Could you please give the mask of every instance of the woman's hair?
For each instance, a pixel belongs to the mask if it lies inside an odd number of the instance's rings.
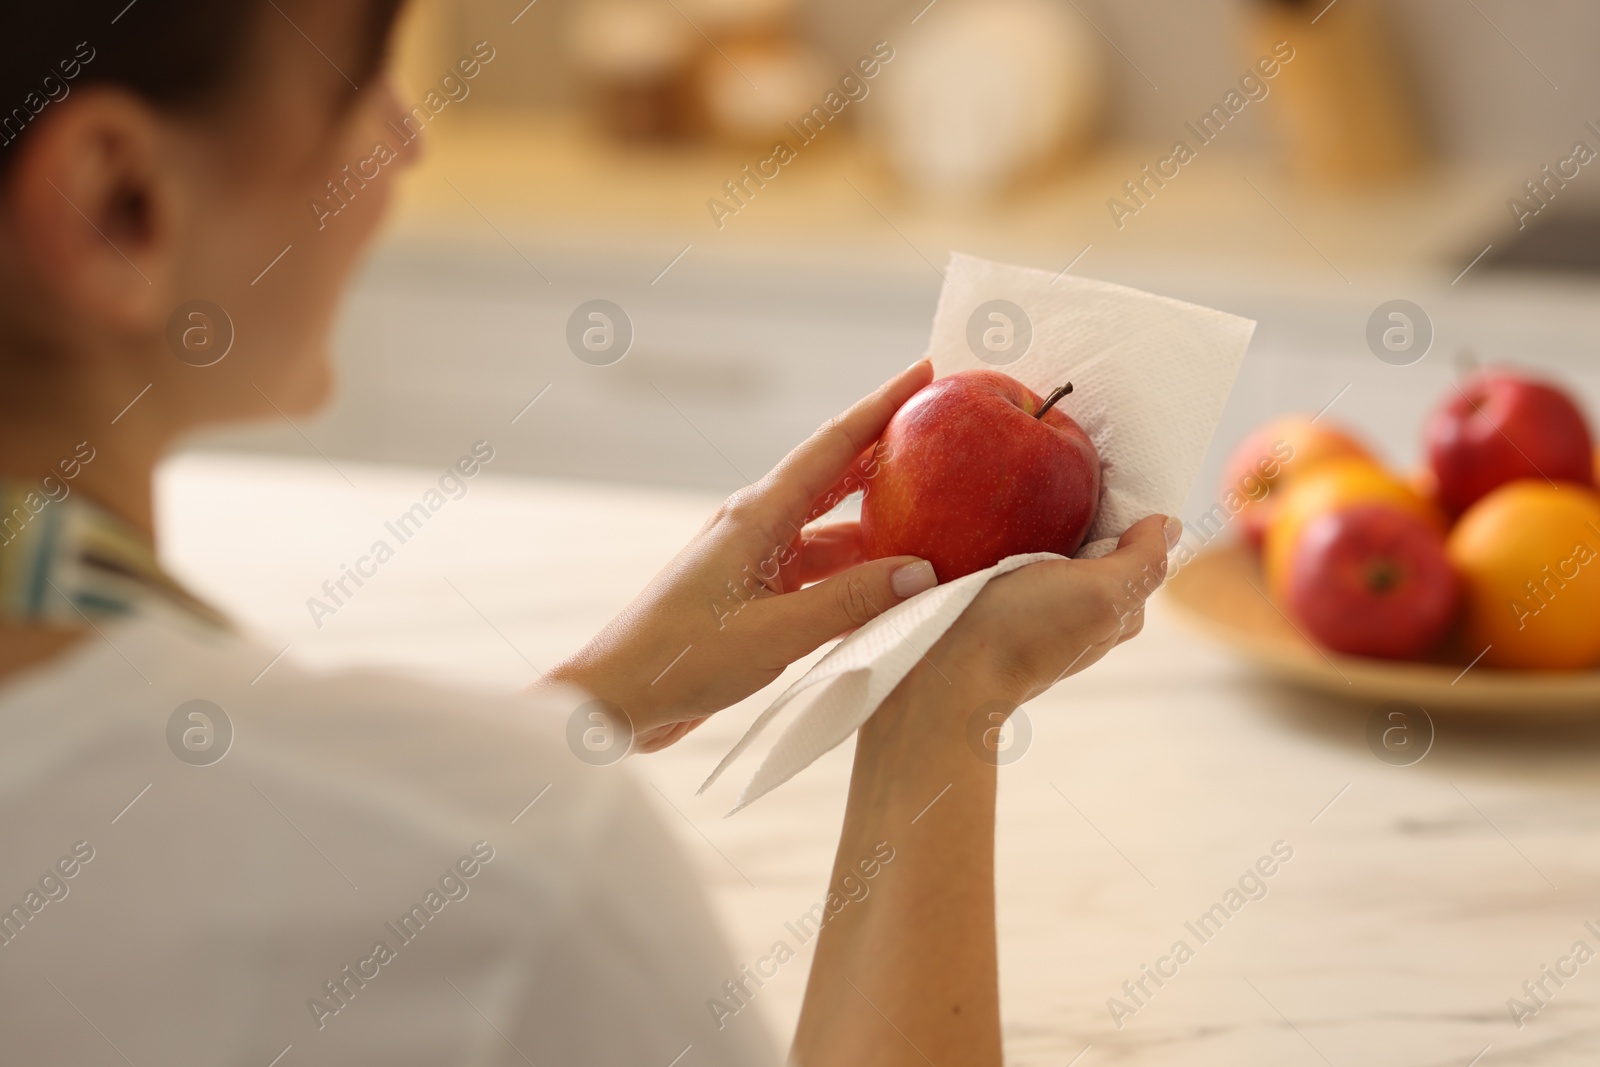
[[[281,0],[0,0],[0,127],[0,169],[7,167],[13,146],[44,108],[88,84],[123,86],[156,105],[171,110],[195,110],[219,102],[244,70],[252,31],[263,17],[290,19],[300,5]],[[381,67],[391,30],[403,0],[353,0],[361,4],[359,50],[342,71],[357,85],[363,85]]]

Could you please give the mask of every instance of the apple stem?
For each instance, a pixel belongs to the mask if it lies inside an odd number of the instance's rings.
[[[1050,393],[1044,401],[1040,409],[1035,415],[1035,419],[1041,419],[1059,400],[1073,392],[1073,384],[1068,382]]]

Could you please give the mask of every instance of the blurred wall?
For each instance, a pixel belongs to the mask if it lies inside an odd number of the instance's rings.
[[[1414,58],[1414,76],[1438,147],[1449,157],[1491,161],[1536,161],[1569,144],[1584,120],[1600,118],[1600,68],[1592,54],[1600,44],[1600,5],[1590,0],[1397,0],[1387,3],[1403,53]],[[1248,57],[1248,18],[1254,0],[1058,0],[1091,21],[1117,48],[1103,44],[1112,78],[1112,131],[1126,140],[1166,142],[1198,106],[1238,77]],[[503,104],[563,104],[571,101],[575,84],[562,59],[560,34],[573,7],[583,0],[539,0],[510,25],[527,0],[422,0],[440,7],[432,36],[437,41],[488,39],[516,56],[483,91]],[[858,53],[863,42],[887,35],[914,45],[916,29],[909,20],[926,6],[926,0],[802,0],[809,36],[842,62]],[[1240,147],[1263,131],[1245,127]]]

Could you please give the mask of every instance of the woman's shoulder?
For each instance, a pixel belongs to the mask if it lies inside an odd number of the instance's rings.
[[[464,996],[536,1062],[666,1062],[682,1040],[721,1050],[719,1062],[767,1062],[759,1028],[720,1034],[704,1003],[735,970],[689,868],[626,764],[582,759],[566,740],[579,695],[499,696],[462,691],[374,671],[312,671],[268,644],[148,617],[109,627],[82,647],[0,688],[0,849],[5,868],[37,882],[0,887],[0,949],[0,996],[30,1023],[6,1039],[24,1049],[53,1048],[61,1003],[37,975],[47,969],[108,1030],[146,1049],[233,1062],[312,1042],[335,1062],[446,1062],[459,1058],[460,1026],[474,1022]],[[196,1026],[172,1027],[180,1013]]]
[[[90,749],[106,747],[173,765],[203,768],[230,764],[259,773],[285,773],[310,785],[402,791],[448,808],[510,819],[542,788],[559,789],[571,803],[611,806],[635,793],[627,769],[594,759],[584,708],[589,698],[574,689],[505,694],[461,689],[377,669],[322,669],[297,663],[292,649],[155,610],[109,626],[53,660],[12,677],[0,690],[0,791]]]

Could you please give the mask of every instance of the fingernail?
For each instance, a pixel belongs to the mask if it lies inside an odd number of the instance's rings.
[[[921,357],[908,366],[905,370],[909,371],[915,369],[925,363],[929,362],[928,357]]]
[[[1166,545],[1169,551],[1178,544],[1183,531],[1183,522],[1175,516],[1168,516],[1165,521],[1163,529]]]
[[[919,561],[899,567],[891,574],[891,589],[902,601],[934,587],[938,583],[932,564],[927,561]]]

